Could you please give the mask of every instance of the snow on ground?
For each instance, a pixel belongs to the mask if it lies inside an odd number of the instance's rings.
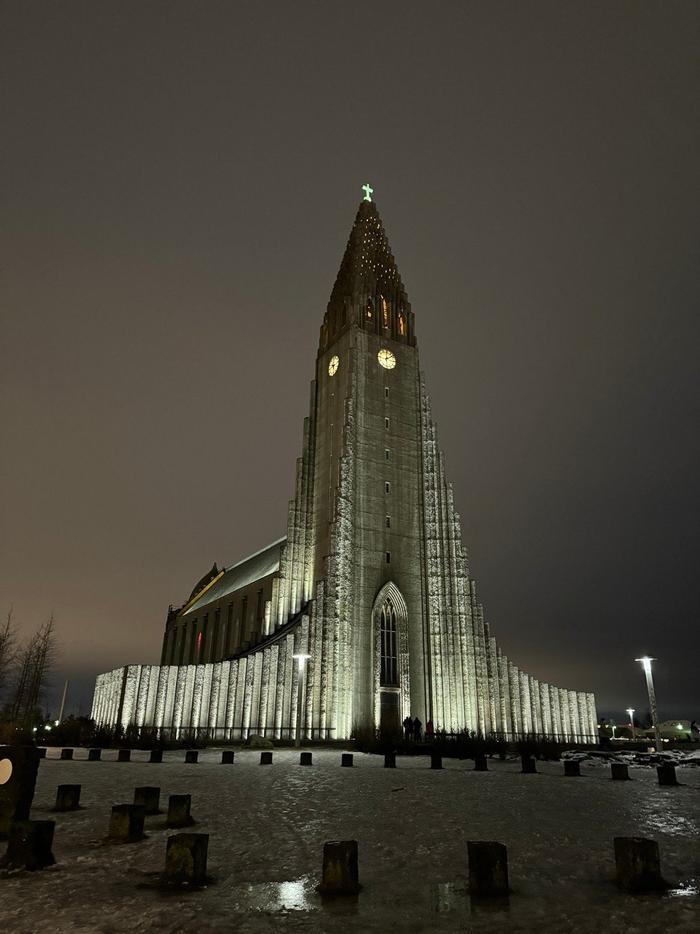
[[[85,762],[86,750],[76,750],[74,761],[58,761],[59,750],[50,749],[40,769],[32,817],[56,819],[54,851],[58,865],[48,870],[0,878],[0,930],[5,934],[167,932],[367,931],[606,932],[700,931],[700,769],[679,768],[680,788],[658,787],[654,768],[630,767],[631,782],[612,782],[605,761],[583,762],[581,779],[563,777],[562,763],[538,763],[539,775],[520,775],[518,762],[489,760],[489,773],[475,773],[471,761],[445,760],[444,771],[432,771],[426,758],[399,758],[397,770],[383,769],[383,758],[355,753],[355,768],[340,768],[340,750],[314,750],[312,768],[298,766],[298,750],[275,750],[273,766],[259,766],[259,751],[236,750],[235,765],[220,765],[220,749],[202,751],[199,764],[184,764],[184,751],[165,752],[163,764],[149,764],[146,752],[132,751],[132,763],[117,763],[115,751],[105,751],[101,762]],[[136,785],[160,785],[162,807],[171,793],[191,793],[195,832],[210,833],[209,866],[213,881],[203,891],[168,893],[154,887],[155,874],[163,868],[167,835],[163,817],[147,818],[147,839],[135,844],[104,845],[112,804],[131,802]],[[616,835],[642,835],[659,841],[663,874],[674,890],[669,895],[635,897],[620,893],[615,886],[612,837]],[[507,905],[472,905],[466,891],[466,842],[470,840],[497,840],[507,845],[512,894]],[[327,903],[315,895],[324,840],[358,839],[362,891],[356,900]],[[59,783],[82,783],[82,811],[50,814]]]

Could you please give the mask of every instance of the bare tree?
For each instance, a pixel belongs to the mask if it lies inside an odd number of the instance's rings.
[[[7,691],[9,673],[15,659],[16,647],[16,632],[13,617],[13,607],[11,605],[8,611],[5,623],[0,628],[0,701],[4,697]]]
[[[18,723],[27,723],[37,716],[38,707],[46,689],[51,668],[55,660],[56,652],[55,626],[53,615],[36,631],[20,649],[17,655],[15,687],[9,710],[9,718]]]

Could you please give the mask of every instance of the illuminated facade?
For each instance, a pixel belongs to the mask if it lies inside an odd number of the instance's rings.
[[[433,721],[436,729],[544,735],[595,742],[596,716],[594,696],[541,683],[515,666],[496,645],[469,574],[467,555],[419,364],[412,311],[368,185],[361,202],[322,324],[309,415],[304,424],[302,454],[297,463],[295,494],[289,505],[286,537],[227,570],[212,569],[195,587],[187,604],[169,611],[160,665],[129,666],[98,676],[91,715],[101,724],[148,727],[181,734],[196,730],[221,738],[243,738],[252,733],[291,739],[299,724],[303,737],[349,738],[357,725],[397,729],[407,714]],[[299,656],[309,656],[302,677]]]

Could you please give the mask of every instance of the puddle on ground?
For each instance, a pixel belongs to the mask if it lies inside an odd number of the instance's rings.
[[[692,879],[687,882],[681,882],[677,887],[671,888],[666,893],[668,897],[696,897],[700,896],[700,883],[697,879]]]
[[[317,878],[305,876],[294,880],[236,886],[231,895],[234,910],[256,912],[313,912],[320,911],[343,914],[357,912],[361,906],[362,893],[357,897],[322,898],[316,891]],[[432,884],[421,888],[423,892],[414,893],[421,902],[427,895],[431,914],[456,913],[464,914],[503,912],[509,909],[508,898],[471,900],[465,881]]]
[[[321,900],[315,891],[316,881],[307,876],[288,881],[251,884],[241,887],[236,887],[235,900],[239,909],[249,911],[277,912],[282,911],[312,911],[321,908]]]

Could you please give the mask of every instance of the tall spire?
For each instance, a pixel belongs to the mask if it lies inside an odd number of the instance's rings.
[[[394,303],[408,307],[408,299],[375,202],[365,198],[360,203],[330,298],[329,308],[341,306],[347,301],[352,304],[380,295]]]
[[[388,340],[396,340],[415,347],[414,322],[408,299],[375,202],[371,201],[372,187],[364,185],[365,197],[360,203],[328,304],[320,334],[319,354],[323,352],[349,328],[359,326],[364,330],[373,331]]]

